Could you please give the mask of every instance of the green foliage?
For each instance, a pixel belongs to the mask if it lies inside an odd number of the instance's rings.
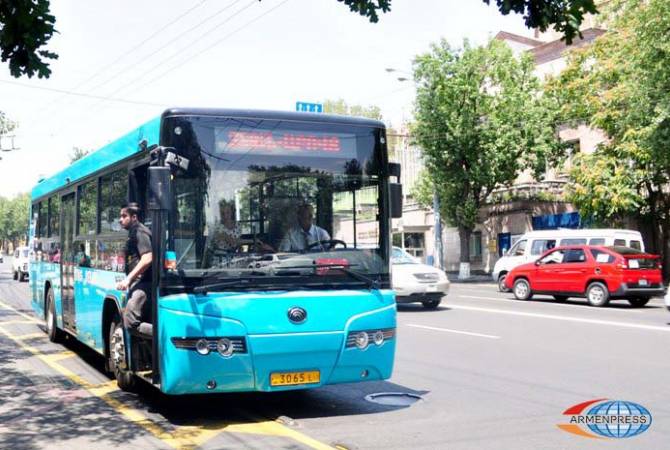
[[[597,12],[594,0],[495,0],[498,9],[502,14],[506,15],[512,12],[519,14],[523,14],[526,26],[530,28],[538,28],[542,31],[546,31],[553,24],[554,29],[562,33],[566,42],[570,44],[577,35],[581,36],[579,29],[586,14],[596,14]],[[346,4],[351,10],[369,18],[370,22],[376,23],[379,19],[378,11],[385,13],[390,11],[391,0],[337,0]],[[482,0],[485,4],[490,4],[492,0]]]
[[[71,164],[89,154],[91,150],[85,150],[79,147],[73,147],[72,151],[69,156],[70,164]]]
[[[57,59],[58,55],[47,50],[38,50],[43,46],[47,44],[54,32],[55,17],[49,13],[50,0],[1,0],[0,5],[0,54],[2,62],[8,61],[11,75],[17,78],[24,74],[31,78],[36,72],[39,78],[48,78],[52,72],[46,59]]]
[[[25,193],[10,199],[0,196],[0,241],[8,240],[16,243],[27,235],[29,223],[29,218],[30,198],[29,194]]]
[[[581,36],[579,29],[586,14],[594,14],[598,12],[593,0],[496,0],[497,7],[502,14],[506,15],[512,12],[524,15],[525,24],[529,28],[538,28],[543,32],[553,24],[555,30],[562,33],[566,42],[570,44],[577,35]],[[486,4],[490,4],[490,0],[483,0]]]
[[[6,135],[7,134],[11,132],[15,129],[17,125],[16,122],[14,122],[7,118],[6,114],[4,112],[0,111],[0,136]]]
[[[670,41],[667,36],[670,25],[670,3],[666,0],[631,0],[614,2],[610,11],[614,32],[602,36],[590,47],[572,53],[566,70],[549,84],[549,94],[558,99],[563,117],[576,117],[605,132],[608,139],[594,154],[578,158],[572,175],[576,182],[571,192],[571,199],[577,207],[603,221],[616,222],[627,215],[648,216],[667,230],[670,225],[670,198],[666,188],[670,179],[670,89]]]
[[[379,19],[378,10],[384,13],[390,11],[391,0],[338,0],[336,1],[341,2],[348,6],[352,12],[358,13],[362,16],[368,17],[371,22],[376,23]]]
[[[327,99],[323,101],[324,113],[344,115],[350,116],[365,117],[377,120],[382,120],[381,110],[378,106],[372,105],[367,106],[359,105],[350,105],[342,99],[332,100]]]
[[[432,180],[426,170],[422,170],[413,186],[410,194],[417,202],[421,206],[425,208],[433,208],[434,186]]]
[[[555,118],[540,95],[539,81],[532,74],[533,64],[529,57],[516,58],[505,44],[492,39],[486,47],[471,47],[466,41],[462,49],[451,48],[446,41],[433,45],[430,52],[417,57],[414,63],[415,77],[417,84],[416,111],[412,134],[423,151],[427,168],[426,175],[440,199],[442,216],[447,222],[464,230],[472,230],[476,222],[478,210],[495,187],[510,185],[524,168],[531,167],[538,173],[545,171],[547,155],[554,154],[559,146],[555,131]]]

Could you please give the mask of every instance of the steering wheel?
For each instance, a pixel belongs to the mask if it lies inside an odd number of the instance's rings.
[[[310,250],[315,247],[320,246],[328,250],[330,250],[334,247],[339,244],[343,246],[346,250],[347,246],[344,241],[336,239],[330,239],[328,240],[317,241],[312,243],[307,246],[307,250]]]

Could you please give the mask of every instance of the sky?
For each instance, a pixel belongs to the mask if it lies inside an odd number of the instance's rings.
[[[524,27],[521,15],[502,16],[494,6],[487,6],[480,0],[392,0],[392,11],[382,15],[377,25],[352,12],[337,0],[117,0],[51,0],[51,11],[56,17],[57,33],[46,48],[59,54],[59,59],[51,63],[52,74],[49,79],[11,78],[7,63],[0,63],[0,111],[19,124],[12,144],[19,150],[0,153],[0,196],[8,197],[30,191],[40,177],[51,175],[67,166],[74,147],[95,150],[156,116],[169,107],[211,107],[294,110],[297,101],[320,102],[326,99],[344,99],[348,104],[379,105],[386,123],[397,126],[411,119],[414,93],[412,81],[397,81],[398,77],[411,78],[412,58],[430,50],[430,45],[443,38],[456,47],[466,39],[480,45],[502,30],[531,37],[532,32]],[[12,143],[5,137],[0,144],[4,150]],[[385,68],[398,70],[390,74]]]

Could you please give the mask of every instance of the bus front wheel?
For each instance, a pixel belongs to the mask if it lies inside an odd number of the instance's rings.
[[[55,309],[54,293],[52,288],[49,288],[47,292],[46,299],[46,329],[48,337],[51,342],[59,342],[62,338],[62,333],[57,327],[57,322],[56,318]]]
[[[136,384],[135,376],[127,369],[126,350],[126,344],[124,330],[120,319],[117,315],[110,326],[108,345],[109,361],[109,368],[116,378],[118,387],[124,391],[133,391]]]

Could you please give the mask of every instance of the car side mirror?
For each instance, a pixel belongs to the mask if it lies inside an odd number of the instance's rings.
[[[540,266],[541,265],[541,261],[540,260],[536,260],[534,264],[537,266]]]

